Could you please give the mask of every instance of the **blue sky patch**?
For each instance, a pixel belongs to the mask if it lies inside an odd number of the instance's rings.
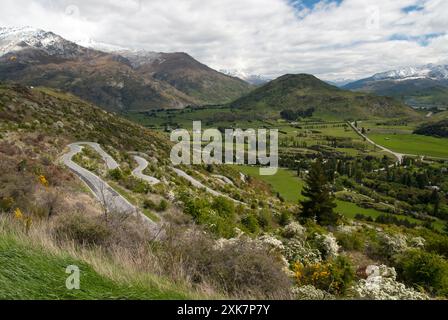
[[[331,3],[335,3],[339,5],[344,1],[342,0],[288,0],[291,5],[295,8],[300,11],[304,9],[308,9],[312,10],[317,4],[322,3],[326,3],[330,4]]]
[[[447,33],[432,33],[423,35],[415,36],[411,36],[403,34],[395,34],[390,37],[389,40],[394,41],[410,41],[417,42],[419,45],[424,46],[428,46],[430,41],[431,40],[445,35]]]
[[[420,11],[424,10],[424,6],[423,5],[419,5],[415,4],[417,5],[412,5],[404,8],[401,10],[405,13],[409,13],[413,12]]]

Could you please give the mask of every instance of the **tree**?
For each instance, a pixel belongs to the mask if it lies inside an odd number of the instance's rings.
[[[307,199],[300,202],[303,208],[302,213],[302,217],[306,219],[315,219],[321,225],[336,225],[338,222],[338,215],[333,211],[336,206],[334,197],[331,194],[330,187],[321,161],[319,158],[311,167],[309,174],[305,180],[306,184],[302,194]]]
[[[439,215],[440,208],[440,204],[441,198],[437,190],[434,190],[431,196],[431,199],[434,206],[433,215],[433,216],[438,217]]]

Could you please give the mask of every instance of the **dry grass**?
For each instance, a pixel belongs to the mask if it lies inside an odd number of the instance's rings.
[[[87,244],[71,237],[68,229],[61,229],[61,225],[67,225],[73,228],[72,216],[65,214],[49,220],[35,221],[29,231],[25,232],[23,227],[11,218],[0,217],[0,234],[12,235],[22,243],[35,247],[43,248],[45,252],[56,255],[67,255],[89,264],[97,273],[118,283],[131,285],[154,286],[155,282],[160,290],[172,288],[173,284],[198,299],[219,299],[223,298],[246,299],[290,299],[289,291],[290,281],[281,269],[279,262],[262,249],[256,248],[242,240],[232,245],[221,248],[216,247],[214,240],[210,238],[201,230],[172,224],[166,227],[163,240],[156,241],[136,220],[116,218],[106,223],[101,217],[84,216],[83,220],[113,230],[100,244],[92,243]],[[79,218],[79,212],[71,215]],[[87,231],[91,233],[91,224]]]

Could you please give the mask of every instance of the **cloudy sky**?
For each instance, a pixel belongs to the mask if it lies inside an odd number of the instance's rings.
[[[431,63],[448,63],[448,1],[444,0],[101,0],[2,0],[0,14],[0,26],[31,26],[55,32],[70,40],[81,41],[91,40],[129,48],[168,52],[179,51],[187,52],[202,62],[216,69],[238,70],[250,74],[260,74],[271,78],[287,73],[311,73],[328,80],[341,79],[355,79],[403,66]]]

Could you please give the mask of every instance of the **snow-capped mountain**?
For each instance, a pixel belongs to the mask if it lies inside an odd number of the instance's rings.
[[[368,92],[380,95],[393,97],[402,100],[412,106],[421,108],[446,107],[448,99],[448,65],[442,65],[429,64],[421,66],[409,67],[376,74],[371,77],[353,82],[346,85],[342,88],[357,91]]]
[[[11,81],[30,86],[46,86],[62,89],[112,111],[133,110],[148,110],[156,108],[178,108],[203,105],[228,103],[251,91],[251,86],[242,80],[222,74],[201,63],[185,53],[161,53],[127,50],[114,46],[107,45],[88,39],[75,42],[67,40],[54,33],[29,27],[19,28],[10,28],[0,27],[0,81]]]
[[[422,79],[441,80],[448,80],[448,65],[440,65],[428,64],[428,65],[413,67],[407,67],[403,68],[382,73],[375,74],[371,79],[377,81],[384,80],[397,80],[401,81],[406,80]]]
[[[142,50],[129,50],[124,49],[120,50],[112,51],[112,53],[119,55],[128,59],[131,63],[134,68],[138,68],[144,65],[152,64],[156,63],[161,64],[166,61],[166,54],[162,53],[155,52]]]
[[[126,50],[127,49],[120,46],[119,46],[97,41],[90,38],[85,38],[81,39],[75,39],[73,42],[83,47],[100,51],[110,53]]]
[[[54,33],[30,27],[23,27],[19,28],[15,27],[0,27],[0,57],[8,53],[19,52],[29,48],[41,50],[51,56],[62,56],[66,58],[71,58],[77,56],[86,52],[86,49],[55,34]]]
[[[240,70],[231,70],[221,69],[220,72],[230,76],[239,78],[253,85],[261,85],[266,83],[270,81],[272,79],[267,79],[269,78],[259,75],[249,74]]]

